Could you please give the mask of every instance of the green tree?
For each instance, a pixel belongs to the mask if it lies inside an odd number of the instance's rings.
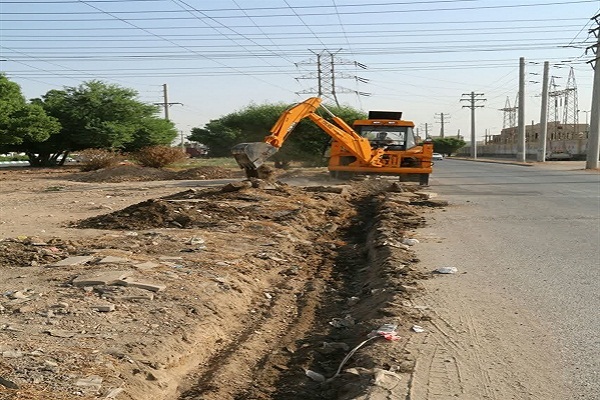
[[[290,105],[280,103],[258,105],[252,104],[241,110],[226,115],[216,120],[212,120],[202,128],[192,128],[192,134],[186,139],[201,143],[209,147],[211,156],[229,156],[231,147],[238,143],[262,141],[277,120]],[[320,162],[329,146],[330,137],[312,122],[307,119],[300,121],[286,140],[280,151],[273,156],[273,160],[281,164],[291,160],[316,162]],[[365,114],[350,107],[329,107],[333,113],[350,123],[357,119],[364,118]]]
[[[60,125],[56,119],[48,116],[38,104],[27,103],[18,84],[9,80],[6,76],[0,74],[0,152],[19,151],[19,146],[26,142],[40,142],[46,140],[52,135],[57,133],[60,129]]]
[[[434,148],[434,152],[435,152],[449,156],[451,155],[459,149],[465,146],[466,142],[460,139],[450,137],[448,138],[437,138],[433,140]]]
[[[35,102],[43,107],[46,112],[60,121],[62,128],[58,134],[53,135],[43,142],[23,142],[22,149],[28,154],[33,165],[49,165],[60,163],[70,152],[92,148],[134,151],[146,146],[170,144],[178,135],[173,123],[161,119],[157,116],[158,110],[156,106],[144,104],[137,99],[137,91],[95,80],[84,83],[77,87],[67,87],[62,90],[51,90]]]

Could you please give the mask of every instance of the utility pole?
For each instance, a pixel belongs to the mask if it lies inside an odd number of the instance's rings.
[[[540,124],[540,133],[538,141],[538,150],[537,161],[541,162],[545,162],[546,160],[547,130],[548,120],[548,96],[549,74],[549,63],[547,60],[544,64],[543,76],[542,99],[541,109]]]
[[[158,105],[163,107],[164,111],[164,118],[165,120],[169,120],[169,106],[174,105],[183,105],[182,103],[176,102],[169,102],[168,99],[168,91],[167,84],[163,84],[163,102],[161,103],[154,103],[154,105]]]
[[[517,150],[517,161],[522,162],[526,162],[526,147],[525,124],[525,60],[523,56],[519,60],[519,93],[518,116],[518,127]]]
[[[472,92],[469,94],[464,94],[461,96],[470,96],[467,98],[460,99],[460,101],[469,101],[471,105],[461,107],[466,108],[471,108],[471,148],[470,152],[471,158],[476,159],[477,157],[477,149],[475,125],[475,109],[484,107],[476,103],[479,101],[487,101],[487,99],[478,98],[479,96],[483,96],[483,93],[478,93]]]
[[[439,114],[435,114],[435,118],[437,119],[438,117],[440,120],[441,127],[440,130],[440,137],[443,138],[445,137],[445,121],[451,117],[447,114],[441,113]]]
[[[592,99],[590,123],[590,128],[588,138],[588,145],[586,161],[586,169],[595,169],[599,168],[600,150],[600,66],[600,13],[593,17],[598,26],[590,31],[596,35],[597,39],[596,48],[594,52],[595,58],[589,62],[594,62],[594,77],[592,95]]]
[[[425,139],[429,137],[429,124],[427,123],[423,123],[422,125],[424,129],[425,133]]]

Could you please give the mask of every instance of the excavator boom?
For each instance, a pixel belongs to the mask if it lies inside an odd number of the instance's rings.
[[[353,155],[370,166],[377,167],[381,166],[380,158],[383,154],[383,149],[372,149],[369,141],[359,135],[341,119],[334,115],[321,104],[321,98],[313,97],[291,107],[284,112],[270,130],[270,134],[266,136],[262,142],[241,143],[232,148],[232,153],[239,166],[245,170],[248,177],[257,177],[259,167],[271,156],[276,153],[283,144],[288,136],[302,119],[308,118],[334,139],[342,144]],[[321,107],[331,115],[335,124],[331,123],[314,112]]]

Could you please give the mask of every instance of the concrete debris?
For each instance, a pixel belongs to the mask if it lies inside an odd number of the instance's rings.
[[[121,264],[130,262],[131,261],[125,258],[112,256],[107,256],[98,261],[98,264]]]
[[[222,193],[223,192],[231,192],[238,191],[244,189],[248,189],[252,187],[252,182],[248,181],[241,181],[239,182],[232,182],[225,185],[221,188]]]
[[[94,256],[72,256],[74,257],[69,257],[60,261],[47,265],[47,267],[54,267],[71,266],[82,265],[90,262],[94,260]]]
[[[125,390],[122,388],[114,388],[110,390],[106,393],[105,399],[114,399]]]
[[[95,375],[90,375],[89,377],[83,378],[78,379],[75,383],[75,387],[76,386],[87,388],[98,391],[101,387],[101,384],[103,380],[104,379],[99,376]]]
[[[148,261],[143,263],[137,264],[134,265],[135,268],[141,270],[149,270],[157,267],[159,264],[152,262]]]
[[[94,309],[100,312],[111,312],[115,310],[115,305],[113,304],[105,304],[103,305],[95,305],[90,308]]]
[[[361,367],[355,367],[344,370],[344,372],[358,376],[368,378],[371,383],[375,385],[385,389],[390,390],[394,389],[399,384],[401,380],[401,376],[391,371],[379,368],[375,368],[369,369]],[[385,398],[390,398],[386,396]]]
[[[441,267],[434,270],[435,273],[442,274],[454,274],[458,272],[458,269],[455,267]]]
[[[159,260],[164,261],[182,261],[183,259],[183,257],[179,256],[161,256],[160,255]]]
[[[415,195],[419,196],[419,198],[426,200],[428,200],[437,197],[437,193],[429,192],[414,192]]]
[[[29,297],[21,291],[14,291],[7,294],[6,295],[7,297],[13,300],[17,300],[28,299]]]
[[[166,289],[166,285],[152,283],[134,280],[130,278],[126,278],[118,282],[118,284],[123,286],[134,287],[154,292],[158,292],[162,291]]]
[[[418,333],[422,333],[426,331],[424,328],[418,325],[413,325],[411,329],[415,332]]]
[[[46,330],[42,332],[44,333],[48,333],[50,336],[64,338],[70,338],[74,337],[77,333],[77,332],[65,330],[61,330],[57,329],[58,330]]]
[[[5,358],[21,358],[24,354],[22,351],[18,350],[8,350],[2,352],[2,357]]]
[[[100,285],[112,285],[117,284],[126,278],[132,275],[134,271],[124,270],[119,271],[114,271],[95,273],[96,274],[81,275],[72,280],[72,284],[75,286],[80,287]]]

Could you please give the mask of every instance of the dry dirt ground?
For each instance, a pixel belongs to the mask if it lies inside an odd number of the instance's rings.
[[[411,301],[423,280],[433,275],[419,264],[413,249],[402,241],[415,235],[429,207],[443,206],[444,202],[431,199],[416,186],[383,179],[346,182],[329,180],[325,170],[298,170],[279,175],[275,181],[244,181],[239,172],[214,167],[174,173],[133,167],[83,173],[70,169],[35,170],[31,169],[0,170],[0,399],[179,399],[411,399],[411,379],[416,360],[405,345],[429,316]],[[385,335],[380,326],[394,324],[391,334]],[[206,181],[223,178],[230,181]]]

